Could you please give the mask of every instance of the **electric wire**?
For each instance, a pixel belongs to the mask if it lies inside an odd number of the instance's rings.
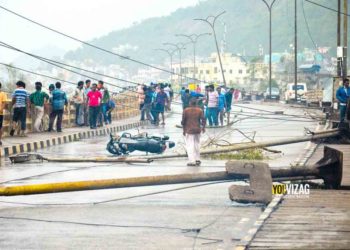
[[[95,74],[99,74],[99,73],[92,71],[91,71],[74,66],[63,63],[43,57],[32,54],[19,49],[8,44],[0,41],[0,46],[23,53],[34,58],[38,60],[54,66],[65,70],[80,76],[83,76],[96,81],[100,80],[96,78],[88,75],[86,75],[59,65],[58,64],[66,65],[66,66],[89,72]],[[134,82],[127,80],[125,80],[120,78],[116,78],[111,76],[103,75],[105,76],[116,79],[122,81],[139,85],[139,83]],[[121,86],[105,81],[106,84],[119,88],[124,90],[126,88]],[[135,90],[129,89],[129,91],[137,94],[139,93]],[[128,96],[134,98],[139,98],[136,96],[132,96],[124,94],[121,95]],[[175,101],[171,103],[178,105],[182,103]],[[122,94],[120,93],[111,91],[112,93],[117,94]],[[70,83],[72,82],[67,82]]]
[[[202,80],[182,75],[169,70],[158,67],[129,57],[130,56],[125,56],[111,51],[101,47],[92,44],[62,32],[35,21],[20,14],[11,10],[0,5],[0,8],[12,14],[25,20],[35,24],[41,27],[49,30],[53,32],[76,41],[93,48],[118,57],[122,59],[128,60],[141,65],[145,66],[162,71],[168,73],[182,77],[200,82],[206,83],[208,83]]]
[[[127,80],[120,78],[108,75],[82,68],[64,63],[56,60],[50,59],[37,55],[27,52],[15,47],[8,44],[4,42],[0,41],[0,46],[2,46],[6,48],[11,49],[16,51],[27,55],[35,58],[39,60],[43,61],[47,63],[47,61],[65,66],[83,71],[97,75],[109,78],[120,81],[133,84],[135,85],[139,85],[141,84],[133,81]],[[120,86],[115,86],[118,87]]]
[[[350,16],[350,14],[345,13],[340,11],[338,12],[338,10],[334,9],[318,3],[308,0],[304,0],[307,2],[314,5],[321,7],[325,9],[327,9],[334,12],[342,14],[343,15]]]
[[[306,17],[304,5],[304,1],[302,1],[302,10],[305,23],[307,29],[308,35],[313,44],[315,48],[316,50],[317,48],[317,46],[311,34],[311,33],[308,22]]]
[[[65,82],[72,85],[76,86],[76,83],[58,78],[44,74],[39,73],[29,70],[18,67],[8,64],[0,62],[0,65],[4,65],[3,66],[12,68],[18,70],[35,75],[44,77],[55,80],[62,82]],[[135,96],[126,94],[122,92],[118,92],[110,91],[113,95],[114,94],[127,97],[134,98],[138,98]],[[106,84],[108,84],[107,82]]]

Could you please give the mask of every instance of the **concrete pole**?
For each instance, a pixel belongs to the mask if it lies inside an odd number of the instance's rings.
[[[320,134],[316,134],[312,136],[304,136],[292,138],[291,139],[273,140],[260,143],[251,143],[251,142],[238,145],[224,147],[216,149],[202,150],[199,155],[207,155],[221,153],[225,153],[237,151],[242,150],[257,148],[262,148],[282,145],[291,144],[319,139],[326,138],[335,137],[340,135],[340,130],[330,130]],[[154,160],[159,159],[173,158],[182,157],[187,157],[187,154],[173,154],[154,156],[150,156],[149,158]]]
[[[268,9],[269,13],[269,94],[271,99],[271,97],[272,73],[272,7],[276,0],[273,0],[270,6],[266,1],[267,0],[261,0],[264,2]]]
[[[344,11],[343,20],[343,79],[347,78],[347,47],[348,39],[347,35],[348,23],[348,15],[347,17],[348,9],[348,5],[347,0],[343,0],[343,9],[344,7],[343,13]]]
[[[337,23],[337,48],[340,47],[341,47],[341,12],[341,0],[338,0],[338,6]],[[337,76],[340,77],[342,76],[341,60],[343,60],[339,57],[337,57]]]
[[[0,196],[5,196],[24,195],[50,193],[105,189],[131,187],[162,185],[186,183],[205,182],[231,180],[231,181],[248,179],[246,172],[237,171],[231,171],[236,167],[243,164],[251,164],[251,162],[237,161],[231,161],[226,164],[226,171],[182,174],[170,175],[152,176],[134,177],[119,179],[115,179],[95,180],[57,183],[49,183],[15,186],[5,186],[0,187]],[[339,151],[326,147],[322,159],[312,166],[295,167],[289,168],[270,169],[269,173],[274,180],[283,178],[284,180],[293,179],[305,179],[305,177],[310,177],[316,179],[322,178],[326,185],[335,188],[339,187],[341,180],[343,154]],[[255,181],[251,179],[250,182]]]
[[[297,53],[298,49],[297,42],[297,0],[295,0],[295,19],[294,26],[295,30],[294,35],[294,77],[295,95],[295,102],[297,102]]]

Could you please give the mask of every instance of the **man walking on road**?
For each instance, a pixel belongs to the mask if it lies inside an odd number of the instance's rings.
[[[56,117],[57,117],[56,125],[57,131],[58,132],[62,132],[62,123],[64,110],[64,106],[68,106],[68,102],[67,97],[65,92],[61,90],[61,84],[60,82],[56,82],[55,87],[56,85],[56,90],[53,90],[51,99],[52,107],[52,111],[50,115],[50,119],[48,132],[51,132],[53,129],[53,124]]]
[[[349,79],[345,79],[344,82],[343,86],[339,87],[339,88],[336,93],[336,98],[337,98],[339,102],[340,118],[340,122],[344,122],[346,116],[346,112],[348,105],[348,103],[350,98],[350,94]]]
[[[34,106],[34,124],[33,128],[34,132],[41,132],[42,118],[43,120],[44,112],[44,104],[46,104],[49,100],[49,95],[46,93],[42,91],[42,84],[41,82],[37,82],[36,81],[35,86],[36,91],[30,95],[30,101]]]
[[[200,158],[200,134],[205,132],[205,125],[206,121],[202,110],[197,106],[196,99],[190,99],[190,106],[183,111],[182,119],[181,123],[183,127],[183,135],[185,136],[186,148],[188,156],[189,161],[187,166],[200,166],[201,163]]]

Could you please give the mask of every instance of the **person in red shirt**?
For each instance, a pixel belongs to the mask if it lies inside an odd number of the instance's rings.
[[[102,96],[101,92],[97,91],[97,85],[98,84],[94,83],[91,88],[87,95],[87,104],[89,108],[89,118],[90,128],[92,129],[96,129],[97,127],[97,121],[98,115],[100,111],[100,106],[102,98]]]

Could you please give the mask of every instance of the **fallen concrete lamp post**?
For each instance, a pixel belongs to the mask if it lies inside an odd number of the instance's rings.
[[[101,162],[122,163],[149,163],[153,161],[153,160],[148,158],[148,159],[144,158],[144,159],[137,158],[121,157],[116,158],[114,157],[73,157],[75,158],[69,157],[61,157],[57,158],[51,157],[45,157],[39,154],[34,154],[22,153],[24,154],[19,154],[12,156],[9,157],[12,163],[23,163],[33,161],[39,161],[60,162],[64,163],[75,162]]]
[[[313,166],[272,169],[265,163],[253,161],[230,161],[226,163],[226,171],[186,174],[155,176],[136,177],[130,178],[98,180],[70,182],[38,184],[18,186],[0,186],[0,196],[8,196],[37,194],[76,191],[117,188],[147,186],[175,184],[218,181],[229,180],[250,180],[250,186],[232,185],[229,189],[230,200],[241,202],[252,202],[267,203],[271,201],[272,197],[272,181],[302,180],[309,179],[323,179],[326,187],[333,188],[339,188],[342,177],[342,162],[343,156],[341,152],[332,148],[325,147],[324,152],[324,157]]]
[[[316,141],[320,139],[330,138],[337,137],[349,137],[348,130],[333,130],[326,131],[322,131],[322,133],[317,133],[313,135],[307,136],[303,136],[287,139],[277,140],[273,140],[264,142],[256,143],[245,143],[242,145],[227,146],[214,149],[203,150],[199,153],[202,155],[207,155],[221,153],[225,153],[242,150],[258,148],[264,148],[272,146],[276,146],[296,143],[308,141]],[[182,157],[186,157],[188,155],[185,153],[181,154],[171,154],[151,156],[147,158],[154,159],[162,159]]]

